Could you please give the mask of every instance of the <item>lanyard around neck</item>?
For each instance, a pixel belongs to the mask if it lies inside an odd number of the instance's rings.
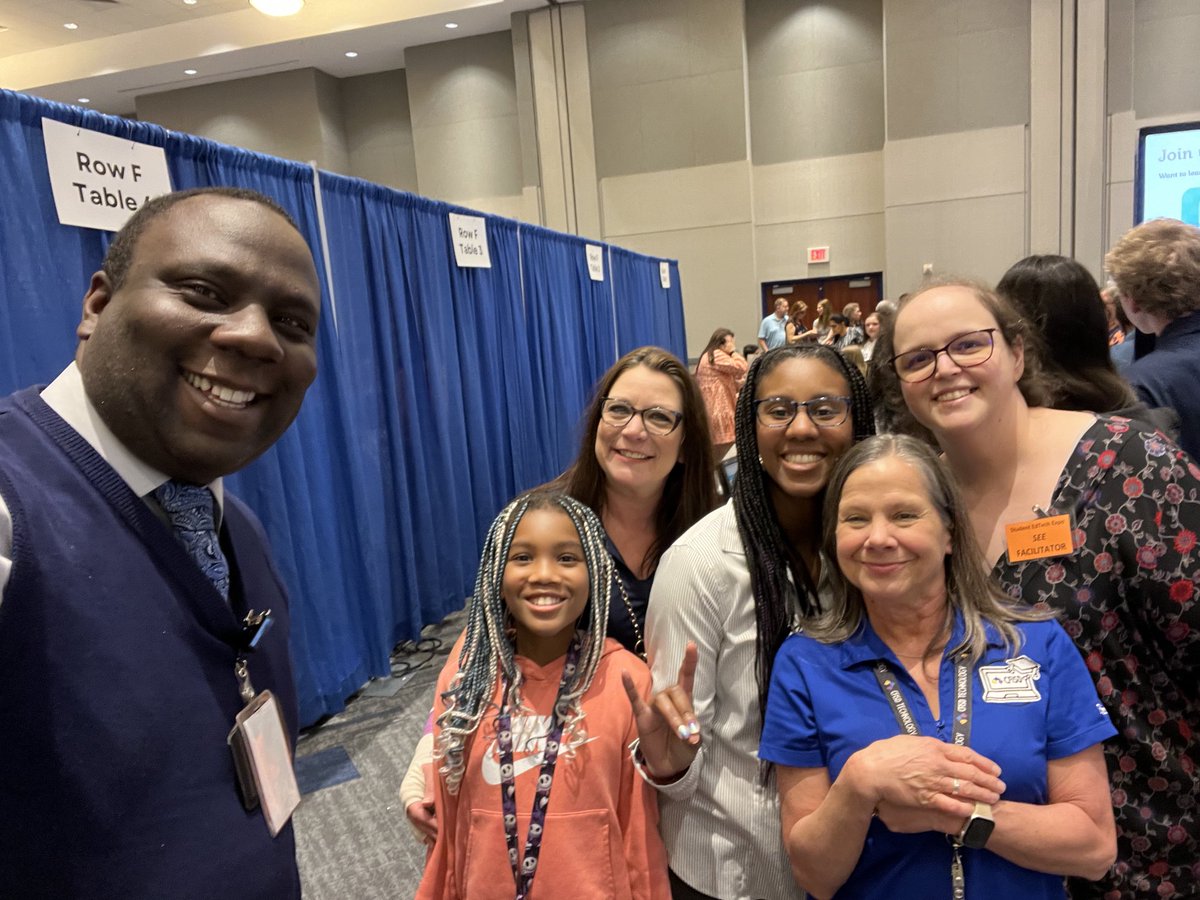
[[[959,746],[969,746],[971,712],[970,669],[965,651],[955,655],[955,700],[953,714],[952,743]],[[879,660],[874,668],[874,673],[900,727],[906,734],[919,736],[920,732],[895,675],[885,660]],[[958,843],[952,841],[951,883],[953,900],[965,900],[965,876]]]
[[[528,897],[536,870],[543,836],[547,809],[564,723],[559,708],[568,683],[575,675],[580,648],[580,638],[576,633],[568,649],[551,718],[552,724],[543,748],[543,761],[536,785],[534,801],[523,856],[519,855],[517,827],[515,774],[513,758],[511,712],[508,705],[509,686],[506,680],[498,721],[497,743],[500,760],[501,785],[503,816],[509,860],[516,887],[515,900],[524,900]]]
[[[971,712],[970,669],[964,652],[955,656],[955,698],[953,714],[952,743],[959,746],[969,746]],[[888,702],[897,721],[904,733],[911,735],[919,735],[920,731],[912,714],[897,678],[885,660],[879,660],[873,671],[884,695]]]

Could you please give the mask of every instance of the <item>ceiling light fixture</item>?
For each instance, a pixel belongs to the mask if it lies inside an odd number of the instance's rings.
[[[73,22],[64,23],[64,28],[68,30],[74,30],[78,29],[79,25]]]
[[[183,0],[184,4],[187,5],[196,5],[198,1],[199,0]]]
[[[260,12],[266,15],[280,17],[293,15],[299,12],[304,5],[303,0],[250,0],[250,5]]]
[[[348,58],[357,58],[359,54],[355,51],[347,51],[344,55]]]
[[[91,103],[90,98],[84,97],[80,97],[77,102],[83,104],[87,104]]]
[[[452,22],[445,23],[445,28],[450,29],[454,29],[459,28],[458,23]]]
[[[190,68],[184,70],[184,75],[197,75],[197,70]]]

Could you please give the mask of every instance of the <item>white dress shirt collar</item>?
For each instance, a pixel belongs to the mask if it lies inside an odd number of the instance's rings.
[[[136,457],[112,432],[86,394],[81,375],[76,363],[72,362],[40,395],[42,400],[86,441],[114,470],[138,497],[145,498],[170,478]],[[219,478],[207,485],[212,491],[219,511],[223,511],[223,480]]]

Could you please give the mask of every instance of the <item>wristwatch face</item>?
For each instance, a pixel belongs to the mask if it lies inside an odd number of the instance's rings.
[[[961,844],[966,847],[976,849],[984,847],[996,825],[991,818],[972,816],[960,837]]]

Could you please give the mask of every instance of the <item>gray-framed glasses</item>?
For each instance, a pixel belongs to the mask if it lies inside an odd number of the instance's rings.
[[[668,435],[676,429],[683,419],[683,413],[661,407],[653,407],[641,409],[635,408],[627,400],[605,397],[602,403],[601,418],[604,423],[616,428],[622,428],[628,424],[635,414],[640,416],[647,432],[660,436]]]
[[[953,339],[941,348],[935,349],[922,348],[893,356],[890,362],[899,379],[908,383],[917,383],[927,380],[935,374],[939,355],[944,353],[960,368],[975,367],[988,361],[993,353],[995,327],[965,333]]]
[[[797,401],[789,398],[777,397],[766,398],[753,402],[758,423],[769,428],[784,428],[792,423],[801,407],[815,426],[825,428],[837,427],[846,422],[850,409],[851,398],[845,396],[816,397],[806,401]]]

